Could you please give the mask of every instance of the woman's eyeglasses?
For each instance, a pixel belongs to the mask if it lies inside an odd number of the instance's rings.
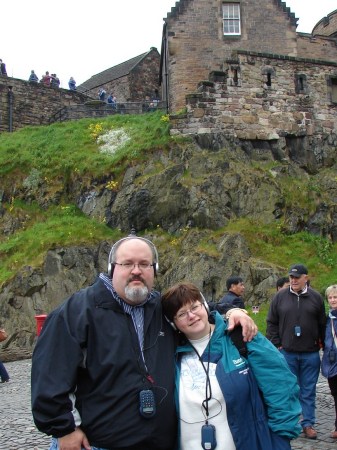
[[[199,313],[203,305],[200,303],[196,303],[189,309],[185,311],[183,311],[179,313],[175,316],[175,319],[179,321],[182,321],[186,319],[188,315],[188,313],[195,314]]]

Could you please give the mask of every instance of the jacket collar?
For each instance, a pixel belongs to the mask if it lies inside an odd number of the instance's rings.
[[[289,288],[290,292],[298,296],[307,294],[308,292],[308,285],[306,284],[303,289],[299,292],[294,291],[290,286]]]
[[[335,308],[334,310],[330,310],[328,316],[329,314],[329,318],[333,319],[337,319],[337,311]]]
[[[210,314],[210,321],[211,323],[215,323],[215,327],[213,332],[212,335],[210,343],[215,342],[213,341],[219,342],[219,338],[224,335],[224,334],[227,329],[227,323],[220,314],[216,311],[212,311]],[[176,353],[185,352],[189,352],[193,350],[193,349],[190,343],[187,338],[183,335],[182,334],[181,345],[176,349]]]
[[[108,277],[104,274],[100,274],[95,283],[95,287],[99,288],[95,292],[95,306],[103,308],[112,309],[116,311],[123,311],[121,304],[124,300],[120,298],[114,289],[111,282]],[[158,291],[151,291],[144,303],[154,303],[161,300],[158,299],[159,295]]]

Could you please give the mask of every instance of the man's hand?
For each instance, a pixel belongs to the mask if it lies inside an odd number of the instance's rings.
[[[87,438],[83,431],[79,428],[78,427],[75,431],[69,434],[62,437],[63,438],[58,438],[58,442],[59,450],[81,450],[83,447],[85,450],[89,450],[92,448],[91,447]]]
[[[258,331],[257,325],[255,323],[245,312],[239,309],[233,309],[228,311],[230,312],[228,319],[228,331],[232,330],[238,325],[242,325],[242,330],[243,338],[244,342],[249,342],[254,338]]]

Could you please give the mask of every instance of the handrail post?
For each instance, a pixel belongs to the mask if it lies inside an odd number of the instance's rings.
[[[8,86],[8,103],[9,121],[9,132],[12,132],[13,130],[13,86]]]

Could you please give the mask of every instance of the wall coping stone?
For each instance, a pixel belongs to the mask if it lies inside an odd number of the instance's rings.
[[[275,54],[271,54],[263,52],[259,52],[243,50],[239,49],[232,53],[237,54],[239,54],[259,57],[263,57],[271,59],[286,60],[299,62],[303,62],[318,65],[337,66],[337,62],[322,60],[310,58],[304,58],[285,55]]]

